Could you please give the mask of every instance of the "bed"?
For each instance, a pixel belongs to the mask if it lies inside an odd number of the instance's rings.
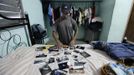
[[[30,47],[26,47],[28,48],[19,48],[10,54],[5,57],[4,56],[1,60],[0,58],[0,75],[41,75],[38,69],[39,68],[35,68],[37,67],[32,63],[34,63],[35,55],[35,53],[34,48]]]
[[[46,63],[34,64],[35,59],[36,60],[38,60],[38,59],[34,57],[39,53],[37,53],[36,48],[42,46],[46,46],[47,48],[47,45],[33,45],[35,46],[24,48],[19,48],[7,56],[1,59],[0,60],[0,75],[41,75],[41,73],[39,69],[39,68],[45,64]],[[109,57],[105,52],[98,50],[94,50],[91,45],[87,44],[80,44],[76,46],[81,46],[85,47],[84,51],[90,54],[92,56],[85,58],[80,59],[87,62],[86,63],[84,66],[85,68],[85,73],[81,74],[69,74],[69,73],[68,71],[67,75],[101,75],[100,68],[104,65],[112,61],[115,61]],[[40,58],[44,60],[46,59],[44,58]],[[46,51],[47,50],[43,51],[45,53]],[[49,75],[50,75],[50,73],[46,74]],[[51,65],[54,66],[56,65]]]

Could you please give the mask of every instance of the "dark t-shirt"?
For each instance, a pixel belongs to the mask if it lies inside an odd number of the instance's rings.
[[[73,17],[67,16],[63,16],[61,17],[57,20],[53,26],[53,31],[58,33],[59,37],[59,40],[64,44],[69,45],[69,44],[72,39],[72,38],[76,32],[77,30],[77,25],[75,20],[73,19],[71,18]]]

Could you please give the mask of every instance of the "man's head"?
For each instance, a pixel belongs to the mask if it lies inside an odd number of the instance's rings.
[[[65,14],[65,15],[69,14],[70,10],[70,6],[68,5],[63,4],[61,8],[63,14]]]

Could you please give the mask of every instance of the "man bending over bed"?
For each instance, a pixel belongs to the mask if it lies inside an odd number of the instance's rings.
[[[52,34],[56,42],[58,48],[70,46],[73,46],[75,43],[76,37],[78,30],[76,22],[69,14],[70,10],[69,6],[65,5],[62,5],[62,10],[61,8],[62,12],[62,16],[57,20],[56,21],[52,28],[53,28],[53,30]]]

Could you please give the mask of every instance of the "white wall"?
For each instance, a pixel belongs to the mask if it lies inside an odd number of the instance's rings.
[[[30,21],[30,25],[37,24],[38,24],[42,25],[45,30],[46,28],[47,27],[43,24],[45,24],[43,12],[42,8],[42,4],[41,4],[40,0],[22,0],[22,4],[23,6],[24,12],[28,13]],[[45,38],[44,41],[45,44],[48,40],[48,38]]]
[[[108,36],[108,40],[106,41],[111,42],[121,42],[125,32],[125,28],[126,29],[129,18],[131,11],[133,3],[133,0],[116,0],[115,7],[113,12],[113,16],[112,20],[111,25]]]
[[[36,24],[40,24],[44,27],[45,27],[44,24],[43,14],[42,10],[42,6],[40,0],[22,0],[22,3],[24,11],[28,13],[30,21],[30,23],[31,25]]]

